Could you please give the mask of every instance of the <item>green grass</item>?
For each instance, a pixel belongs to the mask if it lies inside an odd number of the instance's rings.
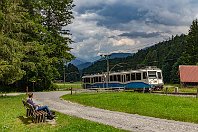
[[[80,82],[76,82],[72,83],[66,82],[65,84],[63,83],[54,83],[55,87],[59,90],[64,90],[62,89],[66,90],[69,90],[71,88],[79,89],[82,88],[82,83]]]
[[[106,93],[90,94],[86,94],[66,95],[61,98],[75,102],[86,105],[110,110],[123,112],[142,115],[167,119],[171,119],[181,121],[198,123],[198,99],[194,98],[181,97],[156,95],[151,94],[147,94],[128,92],[121,92],[117,93]]]
[[[196,93],[197,92],[197,88],[179,88],[178,91],[179,89],[179,93]],[[168,93],[172,93],[176,90],[175,89],[174,87],[168,87]],[[165,92],[166,90],[166,88],[165,88],[161,91]]]
[[[180,84],[168,84],[164,85],[164,87],[162,91],[165,92],[167,86],[168,90],[169,91],[167,92],[172,93],[175,91],[175,87],[178,87],[179,88],[179,92],[184,93],[196,93],[197,91],[197,87],[183,87],[181,88]]]
[[[175,88],[178,87],[178,92],[181,93],[197,93],[197,89],[198,87],[181,87],[181,85],[179,84],[165,84],[162,90],[158,91],[153,91],[157,93],[160,92],[166,93],[164,92],[166,92],[166,88],[168,88],[167,91],[169,93],[175,93]]]
[[[0,97],[0,131],[3,132],[45,132],[43,131],[50,132],[92,132],[99,131],[97,132],[104,131],[109,132],[116,131],[114,132],[124,131],[109,126],[97,123],[75,117],[62,114],[56,112],[57,117],[56,121],[56,125],[54,126],[47,123],[41,123],[35,124],[30,122],[32,121],[27,118],[24,118],[25,114],[25,108],[24,108],[21,100],[26,96],[17,96],[15,97]]]

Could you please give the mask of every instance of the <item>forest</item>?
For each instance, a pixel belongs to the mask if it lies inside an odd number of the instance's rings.
[[[24,91],[28,88],[37,91],[48,90],[53,89],[53,81],[65,78],[66,81],[76,81],[80,80],[79,70],[73,64],[65,65],[75,58],[70,52],[70,45],[72,42],[70,31],[63,28],[72,23],[74,18],[72,10],[75,5],[73,4],[73,0],[60,0],[56,1],[52,0],[1,0],[0,3],[0,91]],[[198,61],[198,19],[192,21],[188,34],[185,34],[173,36],[168,40],[158,43],[153,46],[142,49],[133,55],[126,58],[118,59],[110,59],[110,69],[113,68],[112,71],[135,69],[147,66],[156,66],[162,69],[165,83],[179,83],[178,68],[179,65],[197,65]],[[89,74],[105,72],[106,70],[106,60],[101,60],[96,62],[89,67],[83,70],[82,74]],[[113,67],[117,64],[121,64],[114,68]]]
[[[109,59],[110,69],[113,68],[112,71],[118,71],[142,68],[146,66],[157,66],[157,67],[162,69],[164,81],[166,83],[179,83],[179,76],[178,71],[179,65],[198,65],[198,21],[197,19],[192,21],[192,23],[189,29],[189,31],[187,35],[182,34],[180,35],[172,36],[169,40],[161,42],[158,43],[150,47],[146,47],[146,48],[140,50],[132,56],[126,58],[120,59]],[[83,74],[89,74],[106,72],[106,65],[107,61],[105,60],[101,60],[103,61],[98,61],[93,64],[89,67],[83,70]],[[113,67],[117,64],[121,64],[114,68]]]
[[[0,3],[0,91],[24,91],[28,86],[30,88],[35,87],[35,90],[41,90],[49,89],[53,87],[53,81],[61,76],[61,71],[63,70],[66,63],[71,61],[74,57],[70,52],[71,49],[69,45],[72,43],[70,31],[62,28],[72,23],[72,19],[74,19],[72,11],[73,7],[74,7],[73,0],[60,0],[56,1],[52,0],[1,0]]]

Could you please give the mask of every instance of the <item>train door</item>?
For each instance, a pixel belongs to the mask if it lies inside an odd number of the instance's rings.
[[[149,82],[147,81],[148,79],[147,72],[145,71],[143,71],[142,74],[142,80],[145,82]]]
[[[126,81],[126,75],[125,74],[121,75],[122,77],[122,83],[125,83]]]
[[[161,71],[157,71],[158,84],[163,85],[163,81],[162,72]]]

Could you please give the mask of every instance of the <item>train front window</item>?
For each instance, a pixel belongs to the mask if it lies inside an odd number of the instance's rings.
[[[152,78],[156,78],[156,71],[148,71],[148,77]]]
[[[157,72],[158,78],[158,79],[162,79],[162,77],[161,72]]]

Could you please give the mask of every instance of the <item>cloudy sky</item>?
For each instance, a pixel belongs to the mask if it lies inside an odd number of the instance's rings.
[[[75,19],[74,19],[72,24],[67,27],[72,33],[72,39],[76,42],[70,45],[73,49],[71,52],[77,57],[90,61],[97,56],[104,53],[121,52],[133,53],[142,48],[147,47],[164,40],[168,40],[172,35],[181,34],[187,34],[192,21],[198,17],[198,0],[74,0],[74,4],[77,6],[73,10],[74,15]]]

